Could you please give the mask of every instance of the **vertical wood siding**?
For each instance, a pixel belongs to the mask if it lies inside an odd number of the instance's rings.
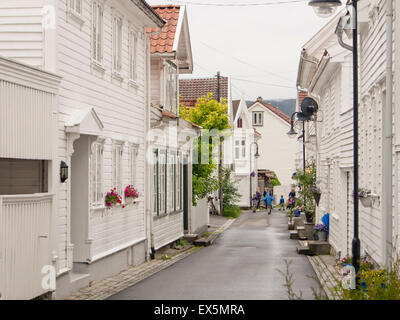
[[[34,159],[51,159],[53,150],[53,127],[55,120],[53,114],[53,110],[56,100],[55,95],[9,82],[4,81],[0,81],[0,157],[7,158]]]
[[[49,238],[52,214],[52,207],[53,195],[42,195],[0,196],[0,289],[1,295],[0,299],[30,299],[38,296],[48,291],[42,288],[41,282],[44,275],[40,272],[45,265],[51,265]]]

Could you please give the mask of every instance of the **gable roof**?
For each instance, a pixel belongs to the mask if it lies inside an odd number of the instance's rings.
[[[271,105],[267,103],[266,104],[260,96],[256,101],[249,106],[248,109],[252,108],[252,107],[258,103],[260,104],[278,116],[286,122],[290,124],[290,117],[285,113],[278,108]]]
[[[179,79],[179,92],[181,99],[182,104],[188,107],[194,107],[198,98],[207,95],[207,93],[212,93],[212,97],[217,100],[217,78],[215,77],[213,78],[185,79]],[[220,98],[228,100],[228,77],[224,77],[220,76]]]
[[[232,118],[235,119],[236,115],[237,112],[239,107],[240,101],[241,100],[233,100],[232,103]]]

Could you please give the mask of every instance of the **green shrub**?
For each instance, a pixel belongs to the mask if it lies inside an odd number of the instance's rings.
[[[225,207],[224,208],[223,214],[225,217],[238,218],[240,216],[241,212],[240,208],[237,206],[233,205],[229,205]]]

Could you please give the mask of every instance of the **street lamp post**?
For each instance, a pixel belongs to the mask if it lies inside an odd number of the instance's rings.
[[[360,250],[359,227],[359,198],[358,191],[359,187],[358,180],[358,23],[357,8],[358,0],[353,0],[352,3],[353,10],[352,17],[353,21],[352,34],[353,45],[352,49],[353,55],[353,157],[354,175],[353,179],[354,199],[354,233],[352,243],[352,263],[355,269],[356,274],[358,273],[360,266]],[[311,0],[308,4],[313,7],[316,12],[319,16],[329,17],[335,12],[336,8],[342,4],[340,0]],[[326,13],[324,15],[318,14],[318,12]]]
[[[252,206],[252,158],[251,151],[252,145],[256,144],[256,152],[254,156],[256,158],[258,158],[260,156],[258,150],[258,143],[256,142],[252,142],[250,146],[250,209]]]

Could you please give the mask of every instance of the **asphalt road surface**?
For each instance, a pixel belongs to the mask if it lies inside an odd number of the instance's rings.
[[[289,239],[289,233],[287,229],[287,219],[285,213],[275,210],[270,216],[265,212],[252,213],[247,211],[241,215],[230,228],[223,232],[213,244],[194,253],[152,276],[133,286],[128,288],[109,298],[113,300],[189,300],[193,299],[204,300],[284,300],[288,299],[287,290],[284,286],[284,278],[277,270],[286,271],[285,259],[292,261],[290,270],[293,274],[294,283],[293,288],[296,293],[302,292],[303,299],[313,299],[312,287],[318,289],[318,284],[309,276],[316,276],[306,256],[298,255],[295,251],[299,241]]]

